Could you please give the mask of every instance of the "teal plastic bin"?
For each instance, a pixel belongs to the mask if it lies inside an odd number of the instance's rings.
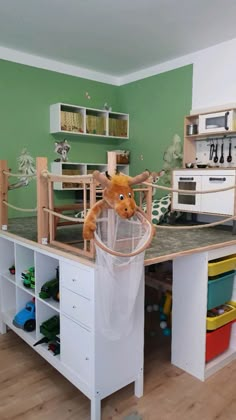
[[[213,278],[208,280],[208,293],[207,308],[208,310],[223,304],[231,300],[233,288],[234,279],[235,271],[230,271],[221,276],[217,276],[217,278]]]

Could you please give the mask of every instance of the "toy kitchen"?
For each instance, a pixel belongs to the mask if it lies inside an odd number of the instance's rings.
[[[184,126],[183,165],[183,169],[174,170],[172,174],[172,188],[177,189],[186,190],[201,191],[203,194],[196,194],[172,193],[172,211],[176,210],[186,212],[226,216],[227,217],[236,215],[235,201],[236,167],[236,103],[235,107],[218,109],[204,110],[197,112],[192,112],[189,116],[185,117]],[[217,193],[203,193],[215,189]],[[227,189],[224,191],[218,191],[217,190]]]

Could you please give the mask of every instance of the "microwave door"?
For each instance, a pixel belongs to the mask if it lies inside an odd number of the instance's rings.
[[[221,115],[212,117],[206,117],[205,124],[205,126],[206,130],[211,129],[229,130],[229,125],[228,121],[229,113],[228,111]]]

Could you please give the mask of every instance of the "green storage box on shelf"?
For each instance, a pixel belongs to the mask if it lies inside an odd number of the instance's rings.
[[[209,279],[208,282],[208,295],[207,308],[208,310],[214,308],[223,304],[231,300],[233,288],[234,279],[235,271],[232,271],[228,272],[223,274],[225,275],[217,276],[217,278]]]

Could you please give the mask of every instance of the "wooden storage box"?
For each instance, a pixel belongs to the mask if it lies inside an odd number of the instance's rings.
[[[73,175],[71,176],[81,175],[80,170],[78,169],[63,169],[62,171],[62,175]],[[75,183],[63,182],[63,188],[80,188],[81,186],[81,184],[79,183]]]
[[[129,156],[130,156],[129,152],[125,152],[123,155],[122,153],[116,154],[117,165],[118,164],[129,164]]]
[[[230,340],[231,330],[231,323],[229,323],[211,332],[207,332],[206,337],[206,354],[205,358],[206,362],[208,362],[222,353],[228,349]]]

